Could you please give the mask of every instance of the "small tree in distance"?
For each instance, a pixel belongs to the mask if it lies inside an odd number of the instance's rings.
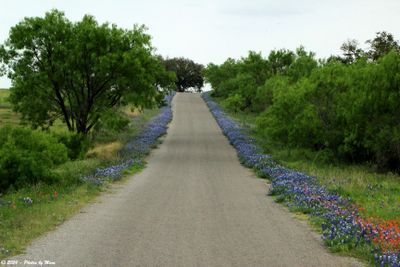
[[[193,87],[195,91],[200,92],[204,84],[203,72],[204,66],[196,63],[192,60],[181,57],[177,58],[165,59],[164,63],[167,70],[175,73],[176,75],[175,85],[178,92],[184,92]]]

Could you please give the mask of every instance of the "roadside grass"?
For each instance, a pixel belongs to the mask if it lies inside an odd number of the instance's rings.
[[[54,229],[77,212],[88,203],[93,202],[100,192],[107,191],[110,186],[111,180],[100,186],[80,182],[80,177],[93,173],[96,168],[104,167],[119,161],[118,151],[128,140],[138,134],[145,124],[159,113],[158,109],[147,110],[123,113],[131,119],[130,125],[123,131],[103,130],[97,133],[98,138],[92,139],[92,146],[84,159],[69,161],[57,167],[54,171],[60,178],[58,183],[53,185],[46,185],[42,184],[17,190],[11,189],[5,194],[0,196],[0,260],[22,253],[30,242],[44,233]],[[125,176],[116,183],[122,183],[128,180],[128,177],[142,170],[145,166],[145,162],[140,164],[135,164],[123,172]],[[50,128],[50,132],[67,131],[65,126],[60,121]],[[32,204],[23,202],[25,197],[33,200]]]
[[[8,102],[7,98],[9,97],[9,90],[7,89],[0,89],[0,107],[8,107],[11,105]]]
[[[370,218],[380,220],[400,220],[400,176],[392,173],[384,173],[386,174],[376,173],[370,166],[360,165],[330,164],[318,162],[318,160],[305,156],[300,156],[304,153],[299,152],[297,158],[293,156],[294,152],[283,149],[281,150],[276,150],[272,152],[275,158],[284,165],[316,177],[321,184],[325,185],[328,189],[338,193],[342,196],[351,198],[361,209],[363,218]]]
[[[129,127],[123,131],[103,130],[101,129],[97,131],[94,140],[93,139],[94,144],[102,146],[102,145],[117,141],[122,143],[126,143],[130,138],[138,133],[142,126],[152,118],[158,113],[158,109],[147,109],[140,111],[131,112],[129,108],[123,106],[120,110],[124,116],[131,120]]]
[[[8,194],[4,196],[3,200],[12,202],[10,205],[4,205],[0,207],[0,223],[1,221],[0,234],[1,245],[0,252],[0,259],[22,253],[27,244],[34,239],[44,233],[53,229],[75,213],[87,203],[93,200],[102,189],[93,185],[87,184],[67,186],[59,185],[50,186],[46,185],[38,185],[34,187],[26,188]],[[21,200],[25,197],[29,197],[33,200],[33,204],[26,204]]]
[[[0,127],[7,125],[10,125],[15,126],[19,124],[20,120],[20,115],[17,113],[12,111],[11,106],[11,105],[8,101],[9,94],[9,90],[7,89],[0,89]]]
[[[6,107],[0,106],[0,127],[2,127],[6,125],[18,126],[20,124],[20,120],[21,116],[17,113],[12,111],[10,107]]]
[[[115,142],[103,143],[97,144],[96,146],[90,149],[89,150],[86,155],[87,158],[96,158],[100,159],[104,161],[110,161],[114,158],[116,153],[121,149],[123,145],[121,141],[113,141]]]
[[[235,113],[225,110],[228,114],[248,130],[250,134],[256,141],[266,154],[272,155],[274,159],[284,166],[303,172],[309,175],[317,177],[319,183],[327,187],[327,189],[338,193],[342,196],[350,198],[355,204],[359,206],[364,218],[369,218],[373,221],[392,220],[400,220],[400,175],[392,173],[377,173],[372,166],[365,165],[349,164],[334,162],[327,163],[323,156],[320,153],[307,150],[283,147],[273,145],[259,137],[254,130],[256,117],[256,114],[240,112]],[[221,99],[213,98],[217,103],[221,105]]]

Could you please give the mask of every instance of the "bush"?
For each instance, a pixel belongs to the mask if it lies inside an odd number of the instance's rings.
[[[378,60],[377,62],[368,64],[364,63],[353,76],[357,77],[352,87],[349,97],[350,101],[346,107],[348,114],[346,117],[349,126],[357,127],[359,129],[353,141],[357,144],[361,144],[361,147],[370,158],[369,159],[375,161],[380,170],[392,170],[400,172],[400,122],[399,118],[400,104],[400,53],[393,51]]]
[[[227,109],[236,113],[237,112],[242,108],[245,102],[245,100],[240,94],[236,93],[226,98],[222,103],[222,105]]]
[[[110,110],[102,115],[98,123],[96,124],[94,134],[96,141],[101,142],[105,142],[113,139],[114,136],[119,132],[127,128],[127,127],[131,121],[121,112],[116,110]]]
[[[126,128],[130,122],[130,120],[121,114],[121,113],[113,111],[111,111],[106,113],[101,117],[100,126],[104,129],[114,131],[120,131]]]
[[[90,143],[87,137],[83,135],[70,132],[65,132],[61,133],[54,133],[55,138],[61,143],[68,149],[68,158],[72,160],[81,159],[83,158],[90,147]]]
[[[300,130],[298,124],[302,122],[299,120],[306,106],[305,99],[305,92],[303,89],[308,87],[294,86],[290,86],[286,87],[277,87],[273,92],[273,104],[264,112],[259,115],[256,121],[257,129],[258,132],[264,139],[269,140],[275,143],[280,143],[288,145],[297,145],[297,141],[299,137],[297,134]],[[309,128],[307,127],[305,132],[301,133],[301,136],[308,136]]]
[[[344,64],[342,60],[316,60],[314,53],[305,51],[301,46],[295,53],[287,50],[272,51],[266,60],[259,54],[252,52],[245,58],[238,60],[229,59],[219,66],[210,64],[205,71],[206,78],[213,88],[212,95],[220,98],[224,107],[233,112],[244,111],[258,114],[256,129],[267,145],[282,145],[291,148],[309,149],[312,153],[316,151],[328,161],[334,157],[339,160],[354,163],[368,162],[376,165],[379,170],[400,172],[400,122],[399,118],[400,102],[400,52],[395,49],[390,52],[385,50],[379,58],[372,61],[357,55],[353,60]]]
[[[273,92],[277,90],[287,90],[290,85],[288,78],[285,76],[280,75],[276,75],[266,81],[264,85],[258,87],[257,90],[256,96],[254,100],[254,111],[259,113],[265,111],[265,109],[272,105],[273,96]]]
[[[55,182],[57,179],[56,175],[53,173],[52,168],[68,160],[67,153],[67,148],[62,144],[57,143],[57,139],[50,134],[44,132],[40,132],[25,128],[17,128],[5,127],[0,129],[0,191],[4,192],[11,186],[18,188],[27,185],[36,184],[40,182],[47,183]]]

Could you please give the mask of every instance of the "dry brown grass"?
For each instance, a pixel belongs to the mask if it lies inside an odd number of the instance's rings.
[[[87,152],[87,157],[90,158],[94,158],[92,157],[98,158],[102,160],[110,160],[115,157],[116,153],[122,148],[122,143],[119,141],[114,141],[114,142],[102,144],[98,144]]]
[[[12,111],[11,108],[1,108],[0,106],[0,127],[8,124],[13,125],[19,125],[20,121],[20,114],[17,113]]]
[[[130,117],[134,117],[138,116],[143,113],[140,109],[129,106],[125,106],[127,107],[124,107],[122,111],[128,116]]]

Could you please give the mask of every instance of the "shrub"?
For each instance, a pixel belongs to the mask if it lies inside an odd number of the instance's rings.
[[[360,135],[363,146],[368,152],[372,152],[373,157],[380,170],[385,170],[389,169],[400,172],[400,122],[399,118],[400,102],[400,53],[393,51],[378,60],[378,62],[369,66],[363,71],[360,77],[364,82],[362,87],[358,84],[354,84],[352,92],[353,96],[351,105],[347,109],[353,111],[349,117],[349,124],[357,125],[361,125],[364,130]]]
[[[281,145],[293,148],[307,149],[320,152],[327,161],[334,158],[347,162],[365,162],[374,164],[382,171],[392,170],[400,173],[400,122],[399,118],[400,102],[400,54],[398,49],[384,51],[379,58],[372,60],[357,56],[345,64],[343,60],[316,60],[314,53],[305,51],[301,46],[295,53],[287,50],[272,51],[266,60],[261,55],[250,51],[248,56],[239,60],[229,59],[219,66],[210,64],[205,71],[206,78],[213,88],[212,96],[219,97],[224,107],[233,112],[244,111],[258,114],[256,129],[267,145]]]
[[[240,94],[236,93],[231,95],[222,102],[224,103],[222,103],[225,108],[236,113],[237,112],[244,106],[245,100]]]
[[[96,125],[94,131],[94,136],[97,142],[104,142],[112,140],[115,134],[127,128],[131,120],[125,116],[122,112],[115,110],[110,110],[102,115],[99,121]]]
[[[64,145],[68,150],[68,158],[72,160],[81,159],[83,158],[90,147],[90,143],[87,137],[83,135],[70,132],[64,132],[62,133],[55,133],[54,135],[57,140]]]
[[[116,111],[109,111],[102,116],[100,120],[100,123],[99,127],[100,127],[107,130],[114,131],[118,131],[122,130],[127,127],[130,122],[131,121],[122,114]]]
[[[269,79],[267,79],[264,85],[258,87],[257,90],[256,96],[254,100],[254,108],[253,108],[255,112],[262,112],[271,105],[272,105],[273,96],[273,92],[277,90],[285,90],[290,86],[289,79],[285,76],[280,75],[276,75]]]
[[[25,185],[36,184],[40,182],[47,183],[55,182],[57,179],[56,175],[51,171],[53,167],[67,161],[67,148],[62,144],[57,143],[57,139],[50,134],[44,132],[40,132],[25,128],[17,128],[5,127],[0,130],[0,191],[6,191],[11,185],[17,188]]]

